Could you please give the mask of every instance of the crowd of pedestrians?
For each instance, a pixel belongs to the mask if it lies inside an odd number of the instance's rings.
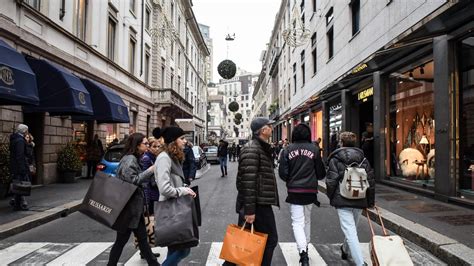
[[[269,140],[272,135],[272,120],[258,116],[251,122],[252,138],[244,147],[219,140],[218,155],[222,177],[228,176],[227,161],[238,161],[236,210],[239,225],[253,224],[255,230],[268,235],[261,265],[271,265],[273,254],[278,242],[278,233],[272,206],[280,206],[276,177],[274,169],[278,167],[278,175],[286,183],[287,195],[285,201],[289,206],[293,233],[300,256],[299,264],[309,266],[308,245],[311,239],[311,213],[314,204],[319,207],[318,194],[318,180],[326,179],[327,193],[331,206],[335,207],[345,239],[340,247],[341,259],[348,259],[349,253],[356,265],[365,265],[357,233],[357,226],[362,210],[374,206],[375,192],[375,184],[370,162],[374,157],[364,154],[369,148],[373,130],[369,126],[363,136],[363,150],[356,147],[357,135],[349,131],[340,133],[334,149],[327,159],[327,163],[323,162],[319,139],[312,144],[310,127],[303,123],[294,127],[291,137],[291,143],[286,139],[270,144]],[[189,186],[196,176],[196,167],[192,144],[186,140],[185,133],[180,127],[168,127],[163,129],[157,128],[153,130],[153,136],[148,138],[140,133],[133,133],[121,142],[126,145],[117,170],[117,178],[135,184],[138,188],[123,211],[127,216],[126,224],[116,225],[117,236],[110,253],[109,265],[117,265],[124,246],[133,232],[137,240],[141,256],[150,265],[159,265],[155,254],[151,250],[144,218],[153,214],[155,203],[185,196],[196,197],[196,193]],[[35,171],[34,140],[26,125],[20,124],[10,138],[10,147],[12,183],[31,182],[31,178]],[[348,198],[341,189],[348,167],[357,167],[364,170],[369,185],[364,197]],[[100,140],[96,134],[87,147],[88,178],[94,176],[96,165],[104,153]],[[176,265],[190,254],[191,247],[170,244],[164,265]],[[27,210],[28,206],[24,195],[14,194],[10,203],[15,210]],[[223,265],[233,265],[230,261]]]

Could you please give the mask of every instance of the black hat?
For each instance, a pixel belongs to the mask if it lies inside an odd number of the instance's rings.
[[[253,119],[250,126],[253,134],[257,134],[258,131],[265,126],[273,123],[274,121],[267,119],[269,118],[261,117],[257,117]]]
[[[169,144],[185,134],[185,132],[181,128],[171,126],[173,127],[167,127],[162,130],[161,131],[161,137],[163,137],[166,144]]]
[[[306,124],[302,123],[300,123],[293,129],[292,136],[292,142],[303,141],[311,143],[311,131],[310,127]]]
[[[157,127],[153,129],[152,134],[155,139],[158,139],[162,137],[161,132],[161,128],[159,127]]]

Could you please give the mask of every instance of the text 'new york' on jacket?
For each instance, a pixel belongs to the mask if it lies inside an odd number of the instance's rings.
[[[282,155],[279,162],[279,175],[282,180],[286,182],[288,192],[295,193],[318,193],[318,180],[323,180],[327,172],[321,158],[319,148],[313,144],[306,141],[298,141],[291,144],[282,151]]]
[[[359,208],[361,209],[373,206],[375,201],[375,183],[373,170],[370,165],[367,159],[364,160],[365,156],[361,149],[353,147],[343,147],[335,150],[328,158],[328,163],[329,165],[326,177],[327,195],[329,197],[331,205],[337,208],[343,207],[354,208]],[[367,189],[366,198],[362,199],[347,199],[341,196],[339,190],[339,186],[344,176],[345,168],[353,163],[360,164],[360,167],[365,169],[370,187]]]
[[[272,205],[279,206],[279,199],[276,178],[274,172],[274,166],[271,151],[271,146],[267,143],[259,138],[255,137],[245,145],[240,154],[237,178],[236,182],[238,193],[236,211],[239,212],[243,207],[245,215],[250,215],[255,214],[256,205]]]

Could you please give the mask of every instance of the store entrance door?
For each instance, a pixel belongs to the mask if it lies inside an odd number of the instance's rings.
[[[373,99],[371,98],[366,101],[359,104],[358,107],[359,118],[358,129],[356,132],[359,138],[360,147],[364,150],[364,154],[369,161],[371,165],[374,165],[374,149],[373,126]]]
[[[32,174],[32,184],[42,184],[43,180],[43,162],[44,162],[43,158],[44,136],[44,127],[45,113],[24,113],[24,124],[27,125],[30,133],[33,137],[34,147],[33,149],[34,153],[34,158],[36,170],[36,173]]]

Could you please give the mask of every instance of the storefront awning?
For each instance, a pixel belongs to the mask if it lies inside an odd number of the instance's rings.
[[[128,109],[120,96],[116,94],[113,90],[102,84],[97,82],[86,79],[80,79],[89,92],[91,96],[94,115],[90,116],[74,116],[72,120],[82,120],[86,121],[91,120],[95,120],[99,123],[129,123],[130,121],[128,113]]]
[[[81,82],[80,79],[60,66],[54,64],[45,60],[38,59],[27,57],[26,60],[36,75],[37,79],[37,83],[40,102],[39,106],[24,108],[25,112],[48,112],[52,115],[69,115],[73,114],[88,115],[92,115],[93,113],[90,94]]]
[[[0,105],[20,105],[24,104],[33,105],[39,105],[39,100],[35,75],[21,54],[7,44],[2,40],[0,40]]]

